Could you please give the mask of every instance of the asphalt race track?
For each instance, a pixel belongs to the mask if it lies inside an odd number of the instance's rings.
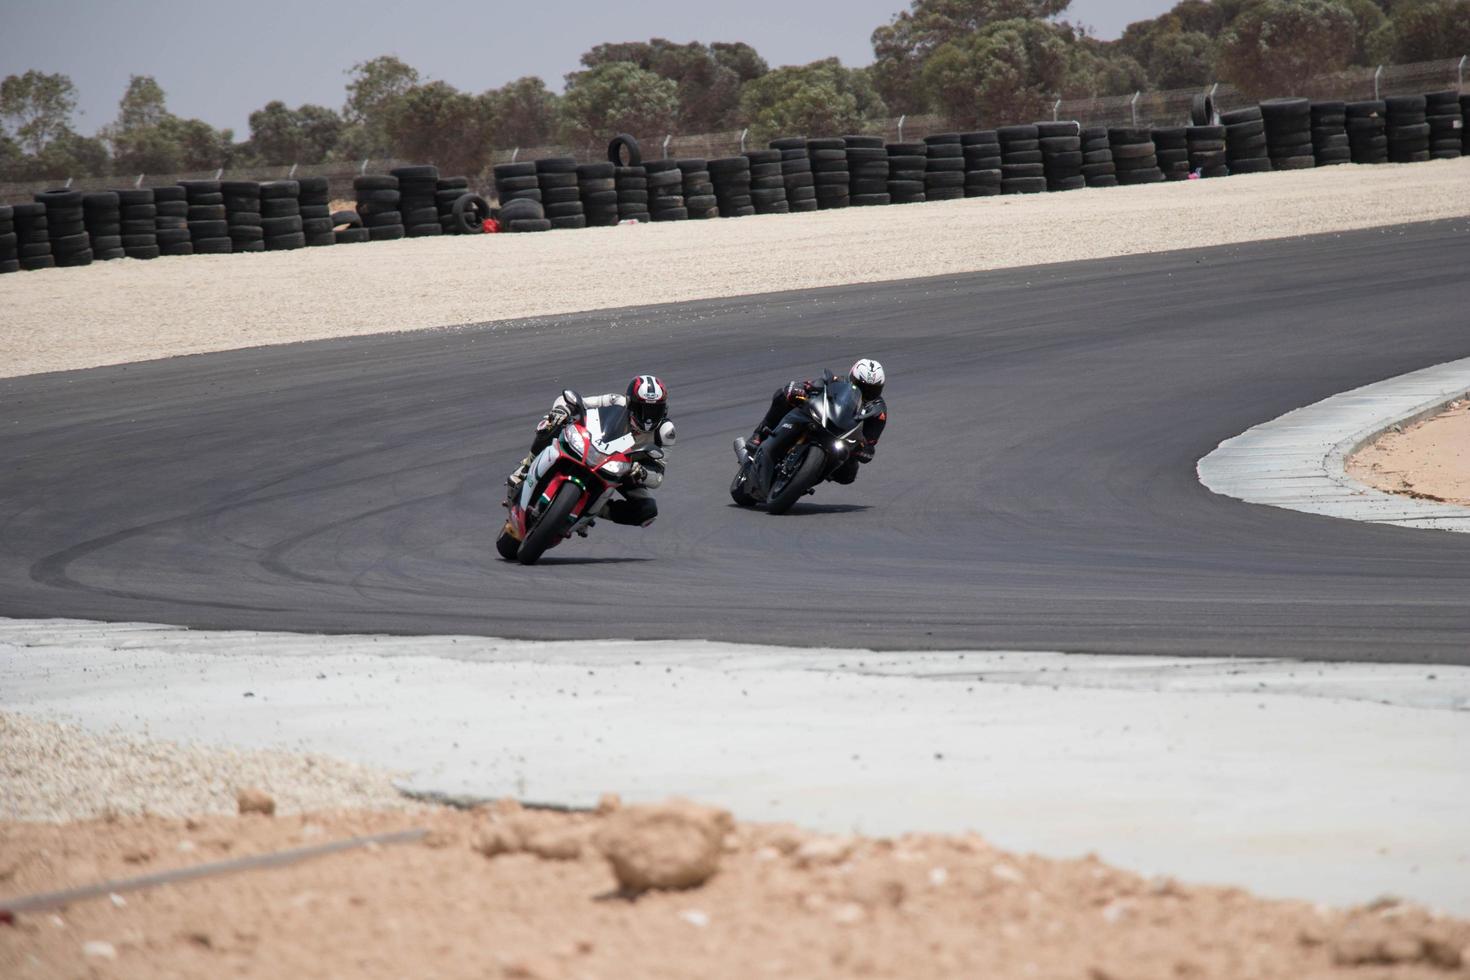
[[[1291,409],[1360,385],[1470,354],[1470,222],[1462,221],[963,276],[571,316],[538,322],[295,345],[0,381],[0,614],[331,632],[460,633],[543,638],[703,638],[799,645],[1293,656],[1470,664],[1470,536],[1347,522],[1214,496],[1196,481],[1195,462],[1222,440]],[[655,372],[671,385],[678,435],[657,523],[647,531],[602,525],[528,569],[499,561],[491,544],[502,517],[502,479],[524,452],[535,419],[564,385],[592,393],[621,387],[637,372]],[[891,420],[875,461],[852,487],[823,486],[785,518],[735,508],[728,499],[733,436],[748,433],[781,382],[876,356],[888,367]]]

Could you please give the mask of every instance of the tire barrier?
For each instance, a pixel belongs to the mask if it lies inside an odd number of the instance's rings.
[[[195,254],[229,254],[232,250],[232,241],[229,237],[221,182],[216,180],[191,180],[179,182],[185,191],[187,223]]]
[[[298,199],[303,233],[307,247],[321,247],[336,244],[331,217],[329,183],[326,177],[305,177],[297,180],[299,190]]]
[[[581,229],[588,226],[578,186],[577,167],[576,159],[569,157],[555,157],[535,161],[538,185],[541,191],[541,202],[552,229]]]
[[[154,190],[150,188],[135,188],[117,191],[120,208],[121,243],[126,257],[148,260],[159,257],[160,253],[157,238],[157,213]]]
[[[898,204],[926,202],[925,183],[927,160],[927,146],[920,143],[889,143],[885,147],[888,156],[889,170],[888,191],[891,203]]]
[[[262,252],[266,250],[262,208],[261,185],[255,181],[222,181],[221,185],[228,232],[233,252]]]
[[[719,216],[724,217],[741,217],[753,215],[755,211],[752,195],[752,180],[750,162],[745,156],[734,156],[709,161],[708,167],[715,194]],[[654,221],[660,220],[655,212]]]
[[[1393,96],[1384,100],[1387,110],[1385,127],[1388,144],[1388,155],[1390,162],[1399,163],[1426,162],[1430,157],[1429,144],[1430,129],[1427,119],[1427,104],[1424,95],[1412,96]]]
[[[1198,172],[1202,178],[1226,177],[1229,173],[1226,160],[1226,128],[1222,125],[1194,125],[1186,128],[1186,139],[1188,163],[1191,172]]]
[[[615,177],[615,165],[609,162],[578,165],[576,171],[578,191],[587,225],[591,227],[609,227],[618,224],[619,215]]]
[[[504,204],[514,200],[531,200],[541,204],[542,196],[534,162],[499,164],[493,168],[494,181],[498,200]]]
[[[963,147],[960,133],[933,134],[924,138],[926,150],[925,193],[926,201],[955,200],[964,198],[965,170]]]
[[[1346,103],[1339,101],[1312,102],[1310,113],[1312,150],[1317,167],[1345,164],[1351,162],[1351,152],[1346,127]]]
[[[875,206],[888,204],[891,200],[888,189],[889,169],[889,158],[881,137],[857,135],[843,136],[844,150],[849,180],[849,206]]]
[[[1081,133],[1083,160],[1082,171],[1086,184],[1090,188],[1118,186],[1116,168],[1106,127],[1085,127]]]
[[[964,163],[964,175],[963,196],[967,198],[974,197],[997,196],[1001,193],[1002,168],[1002,153],[998,137],[994,129],[961,134],[961,144]]]
[[[478,195],[465,192],[452,205],[451,214],[454,224],[451,230],[446,230],[447,234],[479,234],[484,232],[484,222],[492,216],[492,210],[486,200]]]
[[[649,209],[652,221],[661,222],[684,220],[688,219],[688,211],[683,198],[683,177],[675,159],[644,162],[649,198]],[[712,161],[710,167],[718,197],[720,183],[714,172],[714,165],[723,161]]]
[[[82,202],[85,227],[89,236],[95,260],[104,261],[120,258],[126,255],[122,245],[121,206],[118,193],[114,191],[103,191],[84,194]]]
[[[790,208],[786,193],[781,155],[781,151],[773,149],[747,151],[743,154],[749,165],[751,187],[750,194],[751,204],[756,214],[790,214]]]
[[[86,230],[81,192],[68,190],[50,190],[35,194],[35,201],[44,207],[51,253],[57,266],[68,267],[90,265],[94,258],[89,237]]]
[[[454,211],[456,202],[463,196],[470,193],[468,177],[439,178],[436,182],[434,198],[440,226],[444,234],[461,234]]]
[[[390,175],[364,175],[354,178],[354,189],[357,201],[357,211],[371,241],[397,240],[405,238],[406,232],[399,209],[401,197],[398,187],[398,178]]]
[[[398,180],[399,202],[398,208],[406,237],[435,237],[443,234],[435,199],[439,176],[436,166],[406,166],[392,169],[389,173]]]
[[[1315,166],[1311,133],[1310,101],[1304,98],[1270,99],[1260,104],[1268,153],[1273,170],[1289,170],[1310,169]]]
[[[635,168],[643,166],[640,147],[637,140],[629,134],[619,134],[610,141],[608,148],[608,160],[616,167]]]
[[[500,208],[500,219],[506,231],[514,233],[542,232],[550,230],[552,226],[550,220],[546,218],[543,206],[540,202],[523,196],[505,204]]]
[[[1351,162],[1358,164],[1383,164],[1388,162],[1386,127],[1386,104],[1380,100],[1349,102],[1346,107],[1345,119]]]
[[[807,140],[806,144],[813,174],[816,201],[820,210],[847,208],[850,201],[850,176],[848,170],[845,141],[840,138],[816,138]]]
[[[1083,157],[1079,123],[1073,122],[1039,123],[1037,128],[1048,192],[1083,189],[1087,184],[1082,173]]]
[[[1037,125],[1013,125],[1001,127],[996,130],[1002,154],[1002,194],[1006,195],[1044,192],[1046,188],[1045,169],[1039,139],[1039,131]]]
[[[1151,130],[1120,127],[1108,129],[1110,147],[1114,157],[1117,178],[1120,185],[1128,186],[1163,182],[1164,177],[1158,163],[1157,150],[1153,140]]]
[[[18,238],[15,228],[13,207],[6,205],[0,205],[0,274],[19,271],[20,267],[19,259]]]
[[[807,213],[817,210],[816,190],[811,161],[807,151],[806,140],[799,138],[776,138],[770,142],[769,148],[780,152],[781,159],[781,172],[789,210],[793,213]]]
[[[1191,125],[1198,127],[1215,125],[1217,120],[1215,103],[1211,94],[1200,93],[1194,96],[1191,104],[1190,117]]]
[[[51,249],[45,205],[33,202],[15,204],[11,209],[14,233],[17,237],[17,258],[19,267],[25,271],[52,268],[56,265]]]
[[[265,251],[279,251],[299,249],[305,247],[305,237],[299,199],[299,183],[293,179],[261,183],[261,225],[264,236]]]
[[[1187,127],[1172,127],[1151,130],[1158,165],[1166,181],[1175,181],[1188,179],[1191,173],[1188,155]]]
[[[1267,149],[1264,119],[1259,105],[1224,113],[1219,117],[1226,128],[1227,164],[1232,174],[1269,172],[1272,168]]]
[[[681,176],[681,190],[690,220],[706,220],[719,217],[718,203],[707,160],[700,158],[686,158],[675,161]]]
[[[1431,159],[1457,159],[1462,155],[1463,133],[1464,126],[1459,93],[1454,90],[1426,93],[1426,121],[1429,126],[1429,150]]]
[[[1459,96],[1462,124],[1461,130],[1462,146],[1462,155],[1470,155],[1470,93]]]
[[[646,223],[651,221],[651,217],[646,169],[642,165],[630,166],[614,165],[614,174],[619,220]]]
[[[193,255],[195,251],[187,221],[188,211],[186,189],[176,184],[153,188],[156,213],[155,223],[157,240],[161,256]]]

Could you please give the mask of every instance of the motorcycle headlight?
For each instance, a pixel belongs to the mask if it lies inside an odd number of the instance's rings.
[[[580,458],[586,453],[587,447],[586,441],[579,428],[572,426],[567,426],[562,433],[562,440],[563,446],[576,456]]]
[[[611,460],[601,466],[601,472],[615,479],[620,479],[627,475],[632,466],[629,463],[618,460]]]

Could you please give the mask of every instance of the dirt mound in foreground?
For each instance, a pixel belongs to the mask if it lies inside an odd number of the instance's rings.
[[[977,836],[907,836],[892,840],[811,834],[789,826],[732,824],[724,812],[687,804],[623,809],[610,797],[596,814],[532,812],[508,802],[479,809],[174,819],[138,817],[70,824],[0,823],[0,896],[14,896],[404,828],[427,828],[421,843],[363,848],[274,870],[254,871],[83,902],[0,926],[0,974],[7,977],[104,976],[639,978],[643,977],[954,977],[1159,978],[1470,977],[1470,923],[1387,900],[1348,911],[1259,899],[1235,889],[1188,886],[1116,870],[1093,858],[1063,862],[1001,852]],[[629,882],[620,861],[638,869]],[[692,885],[663,891],[657,883]]]

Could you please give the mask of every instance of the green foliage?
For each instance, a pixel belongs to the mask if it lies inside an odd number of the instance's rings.
[[[539,77],[527,76],[511,82],[499,89],[487,91],[482,97],[488,102],[493,118],[494,138],[498,145],[511,147],[545,145],[555,137],[558,124],[559,99]]]
[[[920,80],[931,104],[957,121],[987,125],[1041,117],[1070,80],[1074,50],[1074,35],[1069,27],[1038,20],[1014,19],[990,24],[977,32],[944,43],[925,61]]]
[[[164,91],[152,76],[132,75],[119,105],[118,127],[124,130],[132,130],[159,125],[168,115]]]
[[[600,141],[617,132],[627,132],[646,137],[672,132],[679,108],[677,83],[628,61],[611,61],[567,76],[567,87],[561,102],[562,134],[569,142],[586,144]]]
[[[678,104],[675,126],[685,132],[711,131],[732,128],[739,122],[736,117],[742,85],[768,72],[769,66],[753,48],[743,43],[718,43],[708,46],[698,42],[678,44],[659,37],[646,42],[630,42],[598,45],[581,56],[581,63],[588,68],[625,61],[676,83]]]
[[[273,101],[249,116],[250,129],[249,154],[263,164],[282,165],[295,163],[314,164],[322,162],[336,149],[345,124],[335,111],[321,106],[306,104],[293,111],[280,101]]]
[[[412,87],[391,103],[385,122],[391,155],[403,159],[434,164],[447,173],[479,173],[489,160],[492,107],[487,99],[460,92],[442,80]]]
[[[419,71],[392,55],[385,55],[354,65],[348,72],[347,97],[342,115],[351,130],[344,136],[353,157],[385,155],[388,151],[387,120],[396,102],[419,82]]]
[[[76,89],[70,78],[61,73],[49,74],[32,69],[21,75],[10,74],[0,81],[0,121],[4,122],[6,133],[14,138],[24,152],[34,155],[40,154],[51,142],[71,133],[70,117],[76,106]]]
[[[743,90],[739,110],[757,143],[778,136],[837,134],[860,132],[872,122],[885,117],[889,111],[876,91],[869,73],[865,70],[844,68],[836,57],[805,65],[779,68],[747,83]]]
[[[233,135],[230,131],[218,131],[201,120],[178,118],[168,111],[164,91],[151,76],[132,76],[121,100],[117,119],[102,130],[101,136],[111,144],[114,170],[121,173],[171,173],[215,169],[223,166],[231,159]]]
[[[1316,75],[1340,70],[1350,62],[1357,47],[1357,22],[1351,10],[1340,0],[1261,0],[1244,11],[1221,36],[1218,69],[1224,79],[1259,97],[1292,95],[1301,91],[1305,82]]]
[[[923,111],[926,107],[920,76],[929,57],[943,45],[974,36],[988,25],[1010,20],[1035,20],[1055,16],[1065,11],[1071,0],[913,0],[909,10],[899,13],[891,22],[876,29],[871,37],[875,56],[872,72],[878,92],[894,112],[906,113]]]
[[[1392,18],[1380,28],[1369,42],[1370,52],[1376,59],[1392,62],[1408,62],[1458,58],[1470,53],[1470,0],[1400,0],[1392,7]]]

